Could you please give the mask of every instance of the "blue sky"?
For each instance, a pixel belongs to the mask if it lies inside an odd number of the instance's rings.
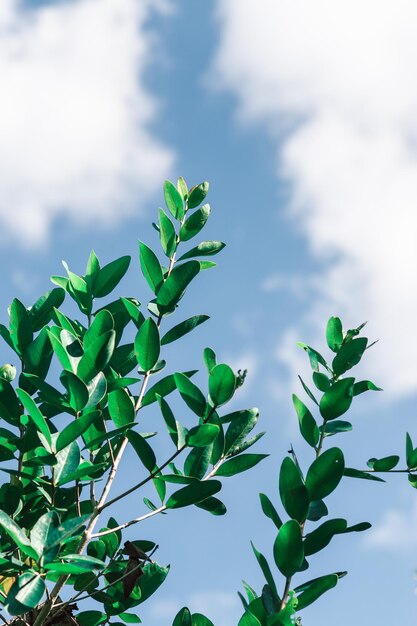
[[[192,184],[209,179],[212,213],[206,236],[227,242],[216,269],[206,274],[184,303],[183,314],[208,313],[212,319],[185,341],[181,356],[169,351],[172,367],[201,367],[202,348],[211,344],[223,359],[250,372],[235,406],[259,406],[266,436],[256,447],[272,454],[264,464],[224,485],[228,516],[213,519],[200,510],[178,511],[143,525],[141,536],[158,540],[160,561],[171,563],[172,571],[162,591],[141,613],[146,626],[168,625],[182,604],[209,614],[217,626],[236,624],[240,610],[236,594],[242,577],[259,588],[262,583],[248,540],[270,553],[274,538],[273,527],[261,516],[257,493],[262,489],[278,502],[277,477],[279,465],[291,440],[307,464],[308,452],[297,435],[290,394],[298,389],[296,374],[309,371],[295,344],[298,339],[323,347],[323,329],[328,316],[338,313],[349,327],[369,319],[369,337],[380,339],[362,366],[362,373],[384,387],[384,393],[359,398],[352,413],[355,429],[343,441],[350,466],[363,467],[368,457],[403,453],[405,430],[416,433],[415,414],[417,378],[413,332],[416,314],[417,223],[414,205],[417,188],[415,49],[414,30],[417,8],[410,0],[350,2],[266,0],[168,1],[103,0],[33,1],[2,0],[0,7],[0,74],[2,78],[2,112],[0,120],[0,259],[2,267],[1,317],[4,322],[10,300],[16,295],[29,305],[49,287],[49,274],[60,273],[61,258],[81,274],[91,247],[104,262],[128,253],[137,259],[137,239],[157,243],[150,224],[162,199],[162,180],[182,175]],[[368,535],[339,537],[311,566],[311,576],[347,568],[351,574],[333,591],[305,612],[304,624],[396,624],[412,620],[417,611],[414,572],[417,565],[416,496],[401,475],[385,486],[362,484],[346,479],[330,502],[335,516],[348,516],[351,523],[369,519],[375,527]],[[136,263],[120,292],[144,300],[147,295]],[[117,511],[118,518],[135,513],[140,501],[132,499]],[[142,418],[150,431],[159,416],[150,414]],[[126,485],[130,479],[128,458],[120,479]]]

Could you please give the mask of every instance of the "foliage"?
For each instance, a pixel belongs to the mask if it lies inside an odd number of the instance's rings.
[[[95,600],[96,608],[74,614],[80,626],[141,622],[136,608],[154,594],[170,570],[152,558],[157,546],[150,540],[122,541],[122,530],[141,521],[176,508],[195,506],[214,515],[223,515],[227,509],[218,497],[223,479],[253,467],[267,455],[246,452],[263,434],[247,439],[259,420],[256,408],[228,413],[226,407],[245,378],[217,359],[213,350],[207,347],[203,356],[207,371],[207,393],[192,380],[196,370],[177,371],[163,360],[164,345],[185,340],[187,334],[209,319],[206,314],[171,322],[190,284],[203,271],[216,266],[210,259],[225,247],[221,241],[203,241],[182,252],[183,244],[197,237],[210,216],[210,205],[202,204],[208,192],[208,182],[189,189],[182,178],[176,186],[166,180],[164,190],[167,212],[160,208],[158,224],[154,224],[165,261],[145,243],[139,241],[139,265],[152,296],[146,308],[134,297],[119,297],[112,295],[129,268],[131,259],[127,255],[102,266],[94,252],[90,254],[84,275],[75,274],[64,261],[66,276],[52,276],[55,287],[29,307],[15,298],[9,308],[9,325],[0,325],[0,334],[16,356],[19,368],[6,364],[0,369],[0,415],[2,419],[0,452],[1,470],[7,477],[0,490],[0,600],[6,615],[22,617],[26,624],[58,623],[71,616],[84,598]],[[141,432],[138,416],[141,410],[157,411],[174,449],[167,458],[158,460],[153,438],[157,433]],[[143,498],[143,511],[138,510],[135,517],[120,522],[111,517],[101,521],[111,505],[146,486],[155,489],[155,499]],[[128,446],[136,453],[138,479],[121,493],[111,493],[117,471]],[[188,409],[189,423],[180,423],[172,410],[168,396],[176,390]],[[72,318],[61,308],[69,295],[79,312]],[[198,624],[208,623],[202,615]]]

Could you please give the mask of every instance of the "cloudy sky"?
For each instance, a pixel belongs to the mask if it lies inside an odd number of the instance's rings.
[[[105,260],[136,252],[137,239],[154,242],[150,224],[161,201],[162,180],[182,175],[192,184],[209,179],[213,212],[207,235],[228,243],[217,268],[207,279],[198,299],[185,305],[211,316],[210,325],[189,341],[181,356],[190,368],[201,363],[201,349],[209,343],[233,366],[249,368],[248,382],[240,398],[243,405],[260,407],[266,436],[257,448],[272,454],[266,463],[225,488],[229,515],[219,521],[199,511],[174,513],[144,528],[145,536],[159,539],[161,561],[170,562],[173,570],[162,593],[142,611],[146,626],[169,624],[179,607],[189,602],[194,610],[207,611],[217,626],[236,624],[239,610],[236,593],[242,578],[259,587],[262,582],[248,544],[250,537],[266,551],[273,545],[273,530],[260,516],[256,493],[262,489],[277,501],[277,469],[290,440],[309,458],[296,433],[290,401],[298,372],[308,373],[297,339],[323,347],[323,330],[328,316],[338,314],[350,328],[368,319],[368,336],[381,341],[369,352],[361,371],[384,388],[384,393],[357,400],[354,432],[344,438],[350,465],[362,466],[369,457],[403,452],[405,430],[416,433],[417,378],[414,331],[417,314],[417,82],[417,5],[413,1],[247,0],[2,0],[0,4],[0,258],[2,269],[0,320],[5,322],[7,305],[15,295],[29,305],[48,287],[49,274],[59,273],[63,257],[80,274],[91,247]],[[414,572],[417,567],[416,496],[401,475],[386,486],[358,485],[347,479],[332,502],[335,512],[353,522],[369,519],[375,526],[366,539],[355,535],[344,537],[327,550],[327,562],[316,563],[315,575],[342,568],[351,571],[338,588],[305,612],[305,624],[396,624],[411,622],[417,613]],[[143,298],[137,270],[125,283],[126,294]]]

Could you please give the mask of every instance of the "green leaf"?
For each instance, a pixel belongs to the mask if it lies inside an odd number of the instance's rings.
[[[175,341],[191,331],[199,325],[208,320],[210,316],[204,315],[196,315],[184,321],[170,329],[161,339],[161,345],[165,345]]]
[[[275,583],[270,567],[267,560],[263,554],[257,550],[252,541],[251,543],[252,549],[264,576],[268,584],[273,591],[277,599],[279,599],[279,595]]]
[[[251,432],[258,422],[259,416],[259,409],[255,408],[237,411],[225,417],[231,417],[229,426],[226,432],[225,439],[224,453],[227,454],[234,452],[244,441],[247,435]]]
[[[160,352],[160,341],[158,328],[154,320],[149,316],[140,327],[136,335],[134,344],[135,346],[135,354],[139,365],[143,371],[148,372],[155,366],[158,360]]]
[[[227,511],[226,507],[223,502],[218,499],[214,497],[209,497],[203,501],[195,504],[197,507],[205,510],[216,516],[224,515]]]
[[[125,623],[130,624],[135,623],[133,624],[141,623],[140,617],[134,614],[128,613],[125,612],[118,615],[118,617],[124,621]],[[80,614],[77,614],[77,619],[79,615]]]
[[[187,445],[191,446],[204,447],[211,444],[216,438],[219,432],[220,428],[218,425],[212,424],[201,424],[203,425],[196,426],[190,429],[186,439]]]
[[[280,527],[273,549],[275,562],[281,573],[286,577],[291,577],[298,571],[302,564],[304,559],[304,553],[301,529],[299,523],[294,520],[290,520]]]
[[[88,390],[86,384],[78,376],[71,372],[64,370],[59,378],[67,390],[69,397],[69,405],[77,412],[81,411],[87,404],[89,396]]]
[[[108,408],[110,416],[117,428],[124,426],[127,424],[135,421],[135,409],[131,397],[125,389],[116,389],[108,394]]]
[[[391,455],[378,459],[374,459],[376,458],[371,459],[367,462],[368,466],[375,471],[389,471],[393,469],[399,463],[400,457],[396,455]]]
[[[7,515],[4,511],[0,510],[0,525],[12,539],[24,554],[37,561],[40,556],[31,543],[29,539],[17,523]]]
[[[166,180],[164,184],[164,193],[166,205],[168,209],[174,218],[178,220],[182,220],[184,216],[184,205],[183,200],[181,195],[177,189],[170,180]]]
[[[182,176],[179,176],[177,184],[177,188],[180,193],[184,199],[188,198],[188,188],[186,182]]]
[[[352,468],[345,468],[344,472],[344,476],[349,477],[355,478],[375,481],[380,482],[385,482],[385,480],[377,476],[365,471],[359,470]]]
[[[43,514],[36,522],[31,531],[30,538],[32,545],[38,554],[45,555],[47,554],[48,560],[53,560],[57,555],[59,551],[59,546],[58,544],[60,539],[58,530],[59,522],[59,518],[57,512],[54,510],[50,510]],[[54,543],[54,548],[52,551],[51,547]]]
[[[295,589],[296,592],[302,592],[297,597],[298,602],[297,606],[297,610],[302,610],[311,604],[327,591],[335,587],[339,578],[336,574],[331,574],[314,579]]]
[[[222,463],[215,473],[215,475],[220,476],[229,477],[247,470],[253,467],[265,458],[269,456],[268,454],[243,454],[231,458]]]
[[[8,612],[12,615],[21,615],[38,606],[45,592],[45,582],[38,574],[34,573],[25,572],[18,577],[12,586],[8,594],[6,604]]]
[[[311,501],[309,507],[307,518],[310,521],[317,521],[324,517],[328,515],[328,510],[326,505],[323,500],[317,500],[315,501]]]
[[[132,430],[127,433],[127,437],[139,458],[147,470],[152,474],[156,468],[156,458],[153,450],[147,441],[140,434]]]
[[[47,328],[43,328],[36,338],[34,340],[27,348],[24,357],[25,370],[37,374],[42,377],[45,377],[48,372],[53,353],[52,346],[49,339]]]
[[[203,354],[203,358],[207,369],[209,374],[210,374],[212,370],[216,365],[216,355],[214,351],[210,348],[208,347],[204,349]]]
[[[319,372],[313,372],[313,374],[312,378],[315,385],[320,391],[324,392],[328,391],[331,385],[331,384],[330,380],[326,374]]]
[[[212,403],[216,407],[220,406],[228,402],[233,397],[236,386],[236,378],[232,369],[227,364],[219,364],[214,366],[209,375],[209,392]]]
[[[22,389],[18,388],[17,387],[16,392],[19,398],[26,410],[27,410],[37,429],[37,430],[43,434],[49,446],[49,451],[50,451],[52,444],[51,432],[47,423],[39,408],[29,394]]]
[[[17,353],[21,356],[23,355],[27,347],[33,341],[33,331],[30,317],[26,307],[19,300],[15,298],[10,305],[10,337]]]
[[[121,300],[130,318],[138,329],[141,326],[145,319],[143,315],[139,309],[140,303],[136,302],[137,303],[133,302],[129,299],[122,297]]]
[[[210,206],[207,204],[201,207],[187,218],[183,225],[181,227],[179,235],[181,241],[186,241],[192,238],[198,234],[202,229],[205,225],[209,217],[211,210]]]
[[[174,377],[177,388],[184,401],[193,412],[200,417],[205,417],[207,404],[203,394],[199,388],[195,384],[190,381],[188,377],[181,373],[175,373]]]
[[[80,450],[76,441],[74,441],[57,453],[56,457],[58,461],[54,467],[53,483],[56,485],[64,484],[71,475],[77,470],[80,462]]]
[[[213,622],[210,620],[205,616],[199,613],[194,613],[192,616],[193,622],[193,626],[214,626]]]
[[[94,408],[102,401],[106,394],[107,390],[107,381],[105,375],[100,371],[96,376],[87,383],[88,399],[85,409],[89,409]],[[120,385],[129,384],[136,381],[136,379],[125,379],[117,379]],[[117,387],[114,385],[113,389]]]
[[[100,336],[104,334],[109,331],[114,330],[114,320],[111,314],[108,310],[102,308],[95,316],[93,321],[91,325],[86,332],[83,339],[83,346],[84,352],[88,350]]]
[[[87,349],[79,361],[77,369],[77,374],[83,381],[88,383],[90,381],[101,371],[105,369],[110,362],[114,351],[116,334],[114,330],[110,330],[98,336]]]
[[[311,465],[307,473],[306,480],[306,486],[309,494],[310,500],[318,500],[323,499],[329,495],[338,485],[344,473],[345,466],[343,453],[340,448],[335,447],[327,450],[320,455]]]
[[[347,521],[344,519],[332,519],[326,521],[313,531],[307,534],[304,540],[304,546],[305,556],[309,556],[318,552],[325,548],[336,534],[340,534],[345,532],[347,528]]]
[[[331,317],[327,323],[326,334],[327,343],[330,349],[334,352],[338,352],[343,342],[343,335],[342,324],[341,320],[337,317]]]
[[[204,500],[209,497],[213,496],[221,490],[221,482],[216,480],[210,480],[202,482],[194,482],[173,493],[167,501],[165,506],[169,509],[178,508],[195,504]]]
[[[162,285],[158,292],[156,302],[158,307],[161,312],[166,312],[171,310],[176,306],[183,295],[188,285],[200,271],[200,265],[197,261],[191,260],[175,267]]]
[[[196,447],[191,450],[186,459],[184,465],[184,473],[188,476],[194,477],[198,479],[202,479],[206,472],[211,461],[212,450],[213,446],[212,445],[201,448]],[[180,436],[180,432],[178,432],[178,443],[177,447],[180,448],[181,444]],[[187,432],[185,429],[185,440],[187,436]],[[177,422],[177,428],[180,426]]]
[[[183,607],[177,614],[174,619],[172,626],[193,626],[190,610],[186,607]]]
[[[163,281],[163,275],[161,266],[157,257],[153,251],[143,242],[139,242],[139,256],[142,273],[149,285],[152,291],[156,294]]]
[[[42,330],[45,325],[47,325],[52,318],[54,308],[60,307],[64,300],[65,296],[65,291],[61,288],[54,288],[38,299],[29,311],[29,317],[33,331],[36,332]]]
[[[350,341],[342,346],[334,358],[332,365],[333,370],[336,376],[339,376],[359,363],[366,349],[368,341],[367,338],[357,338]]]
[[[322,396],[320,403],[320,413],[325,420],[332,420],[344,414],[349,408],[352,402],[353,394],[354,378],[347,378],[335,382],[331,388]]]
[[[366,380],[364,381],[360,381],[354,384],[353,391],[353,396],[356,396],[369,390],[378,391],[382,391],[382,389],[376,386],[373,382]]]
[[[299,421],[299,426],[301,434],[306,441],[311,447],[315,448],[318,443],[320,435],[318,426],[313,416],[309,410],[299,398],[294,393],[292,397]]]
[[[215,255],[221,251],[225,247],[225,243],[218,241],[204,241],[199,244],[181,256],[177,261],[180,261],[191,258],[203,256],[208,256]]]
[[[0,379],[0,417],[2,418],[12,425],[18,425],[22,411],[16,393],[12,385],[7,381],[3,379]]]
[[[319,372],[319,364],[321,364],[325,369],[329,370],[328,366],[325,360],[322,355],[312,348],[306,344],[301,342],[297,342],[297,345],[303,349],[307,354],[309,358],[311,367],[314,371]]]
[[[284,459],[281,465],[279,479],[279,489],[281,501],[286,511],[290,517],[297,520],[298,522],[303,523],[307,516],[309,505],[309,496],[305,485],[299,470],[292,458],[287,456]]]
[[[272,520],[278,530],[279,530],[283,523],[278,513],[269,498],[265,494],[261,493],[259,494],[262,510],[265,516]]]
[[[208,193],[209,187],[209,182],[205,181],[196,186],[192,187],[189,192],[188,201],[188,208],[191,209],[195,208],[200,205],[203,200],[204,200]]]
[[[89,427],[100,413],[97,411],[91,411],[70,422],[59,434],[56,443],[56,451],[59,452],[65,448],[83,434]]]
[[[171,258],[176,248],[176,232],[174,226],[169,218],[163,210],[159,208],[159,229],[161,246],[164,252],[168,258]]]
[[[114,290],[127,271],[131,260],[130,256],[124,256],[111,262],[100,269],[99,269],[94,282],[94,292],[93,290],[94,297],[100,298],[109,295]]]
[[[324,429],[325,436],[331,436],[339,433],[348,432],[352,430],[352,424],[349,422],[341,420],[335,420],[325,423],[325,425],[320,427],[320,430]]]
[[[168,395],[177,388],[175,381],[174,374],[171,374],[157,381],[145,394],[142,400],[142,407],[149,405],[156,401],[158,395],[164,397]],[[184,375],[189,378],[193,376],[198,370],[193,370],[191,371],[183,372]]]
[[[108,616],[100,611],[89,610],[91,611],[84,611],[77,614],[77,622],[82,626],[100,626],[98,625],[106,621]]]
[[[309,388],[304,382],[302,378],[298,374],[298,377],[302,385],[304,390],[310,399],[318,406],[319,404],[317,400],[312,392]]]

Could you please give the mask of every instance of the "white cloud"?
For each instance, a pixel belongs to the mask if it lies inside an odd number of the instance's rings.
[[[288,209],[296,225],[306,237],[312,254],[323,263],[323,272],[316,286],[316,296],[306,320],[321,332],[328,315],[339,314],[351,325],[370,319],[370,336],[382,338],[382,347],[369,353],[367,370],[389,393],[405,393],[417,389],[417,362],[409,342],[413,336],[417,311],[417,125],[414,117],[417,106],[417,44],[414,28],[417,18],[417,4],[411,0],[346,0],[340,1],[276,0],[218,0],[220,42],[212,72],[212,83],[238,94],[240,119],[247,123],[262,123],[277,141],[277,175],[289,182],[291,197]]]
[[[152,58],[155,42],[146,25],[150,12],[163,4],[132,0],[76,0],[29,11],[20,7],[18,0],[2,0],[0,4],[0,63],[1,91],[0,140],[0,226],[3,236],[15,238],[25,245],[38,245],[45,241],[52,223],[59,216],[66,216],[75,222],[105,226],[139,209],[167,172],[173,160],[173,152],[158,141],[149,129],[157,111],[157,103],[144,86],[144,72]]]
[[[417,503],[415,503],[411,511],[407,511],[396,509],[390,509],[384,512],[383,516],[380,522],[367,532],[363,542],[369,546],[393,550],[402,549],[409,550],[417,545],[417,536],[415,529],[417,522]]]

